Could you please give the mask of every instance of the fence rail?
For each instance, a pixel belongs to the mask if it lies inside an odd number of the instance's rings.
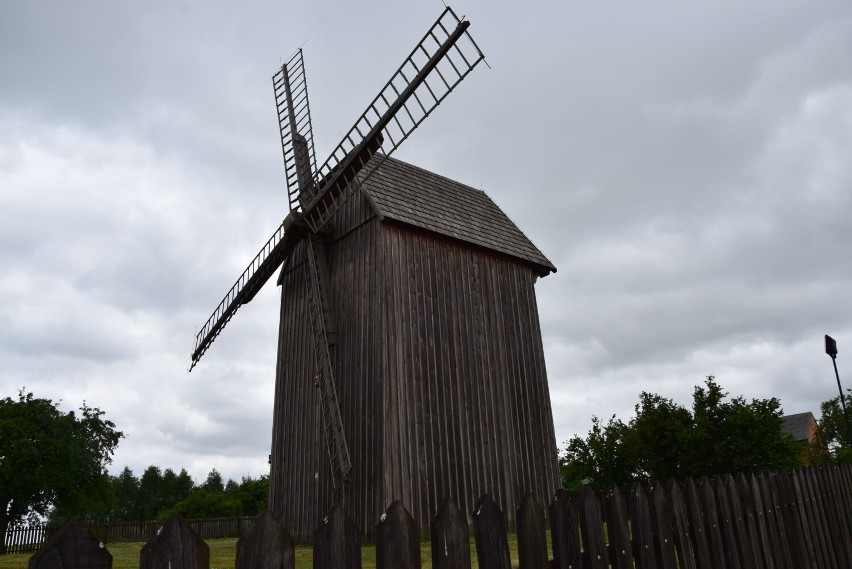
[[[43,545],[49,536],[51,528],[49,526],[41,525],[21,526],[11,526],[7,529],[5,539],[5,553],[11,554],[33,552]]]
[[[520,569],[742,569],[761,568],[782,569],[840,569],[852,567],[852,464],[781,472],[763,472],[643,485],[636,483],[627,491],[613,487],[598,495],[587,488],[577,498],[560,489],[546,511],[526,494],[516,515]],[[420,529],[400,502],[393,502],[376,527],[376,557],[379,568],[420,569]],[[359,531],[338,506],[319,523],[313,539],[315,567],[361,567]],[[466,519],[450,501],[445,501],[430,526],[433,567],[470,568],[470,530]],[[506,516],[487,494],[482,496],[471,515],[479,567],[510,569]],[[245,559],[293,558],[293,542],[268,511],[244,532],[237,547],[236,568],[268,565],[248,565]],[[68,524],[35,555],[45,559],[71,551],[83,551],[79,544],[88,539],[95,554],[99,546],[95,535],[69,531]],[[171,520],[165,525],[194,524],[202,531],[219,531],[225,524]],[[177,541],[153,536],[144,549],[168,548]],[[64,546],[58,538],[63,530],[74,538],[73,546]],[[548,552],[546,533],[548,520],[552,549]],[[175,530],[178,535],[195,539],[188,530]],[[205,554],[203,543],[197,539],[199,555]],[[158,552],[163,560],[172,554]],[[243,525],[228,526],[243,531]]]
[[[129,522],[94,524],[84,524],[103,544],[121,542],[146,542],[151,540],[163,523],[162,521],[151,520],[140,522]],[[59,525],[40,524],[31,526],[17,526],[8,528],[6,535],[6,554],[35,552],[53,535],[63,526]],[[189,527],[203,539],[210,539],[240,537],[251,527],[255,520],[254,516],[198,519],[187,520]]]

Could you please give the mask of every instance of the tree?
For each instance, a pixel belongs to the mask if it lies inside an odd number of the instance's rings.
[[[818,424],[817,445],[823,445],[827,449],[831,462],[852,462],[852,441],[849,441],[846,419],[843,414],[843,410],[840,404],[840,396],[830,400],[822,402],[820,406],[821,415]],[[852,390],[847,389],[845,396],[845,405],[852,421]]]
[[[243,515],[240,500],[234,493],[214,492],[201,487],[188,497],[167,510],[160,513],[160,518],[166,518],[175,513],[179,513],[186,518],[191,519],[218,517],[235,517]]]
[[[136,521],[136,512],[140,482],[129,467],[125,466],[120,475],[111,479],[114,501],[110,521]]]
[[[706,387],[696,386],[693,398],[693,426],[689,449],[691,454],[690,467],[685,474],[690,477],[767,469],[791,468],[798,465],[798,449],[792,437],[783,432],[783,411],[778,398],[745,400],[742,396],[726,401],[727,395],[710,375],[705,383]]]
[[[21,390],[16,400],[9,397],[0,400],[0,535],[4,535],[9,524],[19,521],[31,513],[46,515],[51,507],[67,512],[85,512],[103,508],[98,505],[109,492],[109,479],[105,469],[123,433],[117,430],[112,422],[104,419],[104,411],[83,404],[78,414],[73,411],[64,414],[51,400],[38,398]]]
[[[655,394],[644,392],[640,395],[640,401],[635,408],[636,416],[630,421],[627,445],[634,451],[635,461],[634,478],[649,480],[653,478],[664,480],[678,477],[683,472],[685,459],[683,449],[688,447],[692,420],[692,416],[688,410],[668,399]]]
[[[175,474],[172,469],[167,468],[163,475],[163,491],[162,493],[164,505],[168,505],[175,504],[186,498],[192,493],[195,488],[195,484],[185,469],[181,469],[180,474]]]
[[[629,449],[629,445],[625,444],[628,427],[613,415],[604,426],[598,417],[593,416],[591,429],[586,439],[576,436],[569,441],[561,468],[562,474],[570,489],[577,490],[585,483],[591,483],[597,487],[614,482],[620,485],[628,484],[634,477],[633,459],[625,454]]]
[[[244,476],[239,483],[229,479],[226,484],[222,484],[222,476],[215,468],[209,475],[205,483],[197,487],[189,496],[166,509],[159,514],[160,519],[165,518],[175,513],[180,513],[187,518],[225,517],[234,516],[255,516],[265,509],[268,504],[269,481],[267,476],[261,476],[256,479]]]
[[[224,492],[225,488],[222,476],[214,467],[210,472],[201,487],[206,490],[213,493],[219,493]]]
[[[269,476],[263,475],[256,479],[244,476],[241,481],[236,490],[236,494],[242,505],[242,515],[247,516],[253,516],[258,514],[268,507],[269,485]]]
[[[710,375],[702,386],[695,386],[692,411],[658,395],[643,392],[635,409],[636,414],[627,425],[613,416],[605,427],[593,416],[591,430],[586,439],[576,436],[568,441],[565,452],[561,458],[563,477],[567,486],[576,488],[582,479],[588,480],[599,490],[613,483],[624,486],[635,480],[650,481],[757,470],[787,468],[797,465],[798,451],[793,439],[782,431],[783,422],[780,402],[775,398],[747,401],[741,397],[728,400],[728,395]]]

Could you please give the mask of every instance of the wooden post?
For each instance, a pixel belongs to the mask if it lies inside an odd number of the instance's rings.
[[[815,468],[806,468],[803,473],[805,481],[809,485],[816,515],[814,521],[816,522],[825,544],[825,552],[826,560],[824,566],[839,567],[843,565],[838,560],[832,538],[832,530],[827,513],[828,505],[828,499],[823,493],[817,477]]]
[[[547,569],[548,561],[545,518],[543,509],[536,503],[532,493],[527,493],[522,497],[521,504],[517,512],[518,554],[521,569]]]
[[[819,468],[818,474],[824,489],[823,495],[828,496],[828,512],[830,516],[829,524],[832,529],[839,564],[849,567],[852,563],[852,540],[850,540],[850,528],[848,524],[843,502],[844,498],[840,492],[835,475],[837,471],[836,467],[824,467]]]
[[[294,545],[292,537],[275,517],[270,510],[266,509],[258,517],[256,521],[237,542],[236,553],[235,569],[294,569]]]
[[[794,489],[792,478],[792,472],[779,473],[778,482],[778,488],[779,498],[782,504],[782,513],[784,520],[785,530],[789,536],[795,536],[795,539],[790,540],[790,549],[794,567],[812,567],[817,565],[813,556],[809,533],[804,529],[801,516],[801,502]]]
[[[719,569],[720,565],[715,565],[711,556],[708,541],[706,526],[704,518],[704,509],[701,502],[694,479],[687,479],[686,484],[686,499],[689,525],[692,529],[691,536],[694,549],[694,555],[696,566],[700,569]]]
[[[623,503],[622,495],[617,485],[612,483],[605,494],[605,514],[610,548],[609,552],[611,562],[616,569],[633,569],[634,565],[632,548],[627,527],[627,513]]]
[[[696,569],[696,566],[691,539],[690,540],[688,518],[686,508],[681,490],[676,481],[670,480],[667,488],[671,499],[674,537],[681,569]]]
[[[721,529],[714,488],[707,476],[703,476],[697,489],[700,500],[699,504],[702,509],[705,525],[706,537],[710,552],[710,566],[717,569],[721,569],[727,567]]]
[[[750,510],[747,509],[739,488],[739,482],[729,473],[724,481],[728,497],[734,531],[739,545],[738,550],[743,567],[762,567],[762,560],[759,553],[756,549],[756,539],[752,533],[752,524],[750,520]]]
[[[171,569],[209,569],[209,547],[191,528],[184,518],[179,514],[175,514],[166,520],[155,536],[142,548],[140,556],[140,569],[161,569],[167,567]]]
[[[507,528],[504,514],[488,494],[484,494],[476,503],[473,518],[478,564],[482,569],[510,569],[511,565],[507,540]]]
[[[759,547],[763,554],[766,569],[781,569],[776,566],[773,545],[770,538],[767,515],[764,509],[761,493],[755,473],[750,473],[746,483],[754,509],[754,516],[756,523]]]
[[[658,553],[657,558],[659,566],[663,569],[678,569],[675,549],[671,503],[667,490],[661,482],[655,480],[650,487],[652,512],[652,522],[656,537],[655,541]]]
[[[775,485],[770,474],[764,471],[758,474],[755,479],[756,483],[755,491],[760,493],[765,517],[769,541],[776,567],[783,569],[797,569],[793,564],[791,551],[789,545],[790,538],[786,531],[780,505],[777,496],[777,492],[773,492]]]
[[[420,551],[420,529],[409,513],[404,507],[400,501],[394,501],[380,520],[376,527],[376,555],[377,569],[420,569],[421,556]]]
[[[738,552],[739,548],[736,537],[733,512],[731,508],[726,487],[720,476],[716,475],[712,480],[713,495],[715,499],[717,512],[717,519],[719,524],[721,540],[721,547],[726,564],[725,566],[732,569],[737,569],[742,566]]]
[[[98,538],[83,525],[82,521],[78,516],[68,522],[55,534],[29,559],[28,569],[74,569],[78,568],[95,569],[112,569],[112,556],[104,547]]]
[[[551,529],[551,536],[554,558],[555,569],[580,569],[582,560],[579,542],[579,536],[578,515],[570,499],[568,492],[559,488],[548,510]]]
[[[465,519],[452,501],[448,499],[443,502],[435,516],[432,520],[430,528],[432,553],[432,563],[433,569],[470,569],[471,563],[468,526]]]
[[[819,505],[813,494],[807,479],[806,473],[808,469],[803,468],[794,471],[795,482],[798,487],[802,497],[805,517],[804,524],[805,529],[810,535],[814,549],[814,553],[817,561],[815,565],[818,567],[825,567],[830,566],[828,547],[823,529],[819,522],[819,517],[818,513]]]
[[[339,505],[335,505],[330,512],[322,521],[314,532],[314,569],[361,569],[360,535],[358,530],[350,519]]]
[[[601,514],[599,500],[590,487],[586,486],[581,493],[579,509],[580,522],[583,545],[585,566],[590,569],[608,569],[609,562],[604,535],[603,520]]]
[[[639,482],[633,482],[629,493],[628,504],[629,515],[633,536],[633,552],[636,562],[636,566],[640,569],[657,569],[655,550],[653,526],[652,526],[650,506],[643,488]]]

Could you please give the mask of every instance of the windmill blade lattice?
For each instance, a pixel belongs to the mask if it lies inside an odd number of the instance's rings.
[[[319,390],[322,416],[329,459],[331,464],[334,488],[339,488],[349,477],[352,467],[343,427],[324,321],[321,288],[314,246],[322,247],[321,243],[315,244],[313,238],[309,238],[306,243],[308,269],[306,276],[309,294],[309,312],[317,369],[316,386]]]
[[[304,64],[302,52],[300,48],[278,71],[272,78],[287,182],[288,199],[291,211],[299,209],[299,196],[301,192],[310,191],[313,182],[306,178],[316,171],[316,162]]]
[[[381,160],[368,161],[379,149],[386,157],[391,154],[474,68],[484,57],[467,30],[469,22],[460,20],[449,7],[441,15],[327,159],[314,174],[314,183],[317,191],[308,193],[300,200],[307,225],[315,232],[322,228],[334,213],[381,164]]]
[[[302,237],[293,230],[287,231],[286,220],[275,232],[240,276],[196,335],[195,345],[192,353],[189,371],[191,371],[240,306],[251,301],[276,270],[289,256]]]
[[[240,306],[251,300],[309,231],[317,233],[341,206],[380,165],[385,156],[389,156],[485,57],[467,31],[470,23],[460,19],[447,7],[324,163],[316,169],[304,66],[301,49],[273,77],[273,81],[287,181],[291,213],[263,247],[222,300],[197,335],[189,369],[193,368]],[[370,161],[380,150],[383,154]]]

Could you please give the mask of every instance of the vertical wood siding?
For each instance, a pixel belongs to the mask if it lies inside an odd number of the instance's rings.
[[[381,432],[377,427],[381,414],[378,404],[381,391],[378,357],[380,353],[377,336],[379,297],[375,266],[378,218],[369,218],[365,200],[356,198],[349,201],[336,218],[326,250],[330,295],[323,300],[337,327],[337,342],[330,349],[342,419],[353,466],[351,482],[338,491],[333,489],[318,391],[312,384],[317,369],[311,337],[303,247],[298,248],[281,278],[282,294],[273,432],[270,495],[270,506],[297,538],[308,539],[333,503],[340,503],[359,527],[372,527],[375,523],[374,511],[381,502],[374,486],[381,470]]]
[[[528,266],[515,260],[410,228],[388,223],[382,225],[382,335],[386,346],[382,380],[386,389],[383,401],[386,467],[383,488],[387,508],[392,499],[399,499],[424,528],[444,497],[452,498],[462,511],[472,512],[478,496],[488,492],[513,521],[517,497],[531,491],[541,503],[547,503],[550,491],[558,485],[556,448],[534,289],[535,274]]]
[[[349,202],[336,218],[326,253],[332,292],[326,302],[339,334],[331,352],[342,417],[353,464],[352,481],[336,494],[332,487],[317,391],[313,386],[315,363],[309,328],[307,294],[300,247],[281,276],[282,296],[269,504],[296,538],[308,539],[324,514],[339,500],[356,525],[370,537],[380,516],[394,500],[400,500],[424,529],[444,498],[450,497],[469,518],[480,495],[488,492],[513,522],[519,496],[531,491],[540,503],[548,503],[552,489],[558,486],[556,448],[534,289],[536,274],[529,264],[440,236],[371,217],[366,199],[359,197]]]

